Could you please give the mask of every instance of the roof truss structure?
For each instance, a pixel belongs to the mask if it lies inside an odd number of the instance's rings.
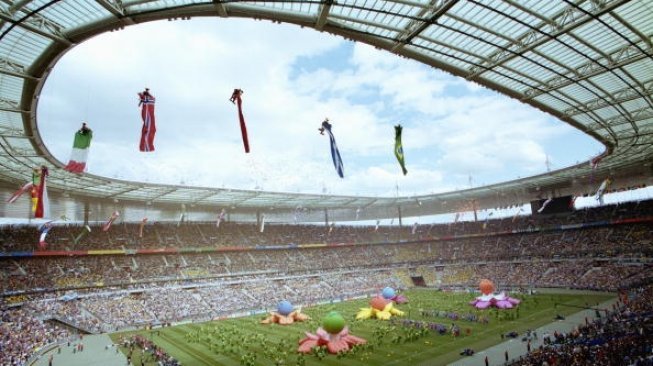
[[[474,202],[480,208],[524,202],[542,195],[577,193],[589,189],[579,178],[594,174],[598,179],[610,175],[627,184],[634,182],[650,183],[653,130],[653,4],[645,0],[574,0],[552,1],[524,0],[295,0],[254,1],[223,0],[0,0],[0,184],[11,186],[25,182],[33,166],[48,165],[53,173],[49,184],[52,189],[79,197],[178,205],[183,203],[248,210],[272,209],[291,212],[299,207],[345,212],[344,217],[357,218],[361,207],[379,217],[390,215],[400,207],[408,214],[451,212],[458,202]],[[410,58],[477,83],[546,112],[601,142],[606,147],[598,170],[591,172],[587,163],[528,178],[463,191],[415,197],[349,197],[149,184],[117,180],[88,174],[74,175],[62,170],[63,164],[49,153],[40,136],[35,112],[40,91],[49,71],[64,52],[96,34],[159,19],[188,19],[199,16],[208,16],[262,19],[293,24],[372,45],[400,56]]]

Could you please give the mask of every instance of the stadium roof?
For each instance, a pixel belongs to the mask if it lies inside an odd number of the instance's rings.
[[[51,69],[67,50],[97,34],[160,19],[188,19],[200,16],[251,18],[290,23],[366,43],[400,56],[410,58],[474,82],[521,101],[552,115],[600,141],[607,148],[595,174],[598,180],[608,175],[618,177],[617,184],[650,183],[653,133],[653,3],[645,0],[578,0],[574,1],[506,0],[421,0],[229,1],[159,0],[0,0],[0,183],[6,186],[16,186],[29,180],[33,166],[50,166],[49,189],[86,198],[171,204],[183,203],[248,210],[267,209],[293,210],[297,207],[316,209],[348,210],[353,220],[353,211],[364,208],[381,216],[399,206],[414,214],[451,212],[463,202],[474,200],[479,208],[525,202],[539,196],[592,191],[583,178],[590,175],[590,165],[586,163],[528,178],[463,191],[415,197],[363,197],[318,195],[164,185],[124,181],[86,174],[76,176],[61,169],[64,165],[51,155],[40,137],[36,113],[40,91]]]

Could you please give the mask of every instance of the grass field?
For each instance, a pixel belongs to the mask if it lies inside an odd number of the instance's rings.
[[[115,333],[111,336],[115,343],[122,336],[141,334],[152,340],[186,366],[221,365],[436,365],[444,365],[462,357],[458,354],[466,347],[478,351],[501,342],[500,334],[512,331],[523,332],[552,322],[556,314],[566,315],[580,311],[575,306],[593,306],[609,299],[610,295],[546,294],[515,296],[523,300],[518,309],[499,311],[493,310],[477,311],[467,304],[475,296],[464,293],[450,293],[427,290],[412,290],[404,293],[410,302],[396,307],[406,312],[402,318],[441,324],[449,329],[453,322],[461,328],[461,337],[454,338],[451,334],[441,335],[434,331],[420,331],[415,328],[377,320],[353,320],[359,308],[368,306],[368,299],[306,308],[302,311],[312,317],[310,321],[287,326],[258,324],[263,315],[234,319],[182,325],[150,331],[138,331]],[[296,352],[299,339],[304,337],[305,330],[314,333],[326,313],[335,310],[340,312],[345,318],[352,334],[366,339],[369,343],[344,356],[330,355],[319,352],[307,355],[300,355]],[[487,324],[422,314],[422,310],[455,312],[461,315],[470,313],[489,319]],[[137,356],[131,360],[136,365],[140,365],[139,352],[133,352]]]

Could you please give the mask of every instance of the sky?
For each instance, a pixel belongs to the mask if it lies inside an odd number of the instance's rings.
[[[588,160],[602,152],[604,146],[571,127],[534,108],[435,69],[362,44],[297,26],[250,20],[209,18],[178,21],[160,21],[128,27],[122,30],[99,35],[75,47],[61,58],[47,79],[38,104],[38,129],[52,155],[64,163],[69,160],[74,133],[85,120],[94,131],[87,172],[118,179],[173,184],[289,192],[376,196],[412,195],[437,193],[506,181],[547,172],[546,160],[554,170]],[[147,86],[156,98],[156,152],[144,153],[138,150],[142,123],[137,94]],[[345,179],[338,178],[331,159],[328,137],[317,132],[324,118],[328,117],[344,163]],[[252,153],[244,154],[236,107],[228,100],[234,88],[243,88],[243,108]],[[404,177],[394,155],[394,126],[403,125],[403,146],[408,174]]]

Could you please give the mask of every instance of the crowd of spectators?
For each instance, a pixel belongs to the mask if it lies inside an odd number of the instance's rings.
[[[480,276],[499,278],[508,282],[544,286],[570,286],[613,289],[633,282],[650,266],[643,252],[653,245],[653,231],[639,224],[607,228],[588,228],[570,232],[471,238],[425,243],[403,243],[326,247],[321,248],[262,250],[204,253],[133,255],[107,255],[10,258],[3,259],[0,268],[0,293],[15,295],[22,291],[66,289],[120,285],[142,282],[203,279],[230,276],[236,274],[259,272],[300,273],[325,270],[396,267],[419,267],[421,274],[429,285],[473,282]],[[587,246],[585,237],[596,241],[591,244],[595,251],[593,255],[582,255],[572,249]]]
[[[263,233],[254,225],[225,222],[218,227],[213,223],[149,224],[140,238],[138,224],[116,223],[108,233],[95,228],[76,245],[72,237],[79,232],[79,225],[57,226],[51,230],[48,249],[77,250],[81,249],[191,247],[240,247],[247,250],[169,254],[8,257],[0,258],[0,289],[2,310],[0,364],[21,364],[37,347],[69,336],[64,326],[54,326],[54,320],[94,333],[173,322],[205,320],[237,313],[249,313],[273,309],[280,300],[288,300],[295,304],[311,304],[373,294],[386,286],[401,288],[422,284],[435,287],[475,287],[482,278],[490,278],[500,287],[567,287],[612,290],[629,287],[651,277],[650,254],[653,248],[653,233],[648,222],[634,222],[559,230],[507,233],[512,230],[651,216],[653,204],[649,201],[577,211],[563,216],[507,219],[419,226],[413,231],[413,227],[323,227],[311,225],[267,225]],[[0,227],[0,251],[31,250],[34,246],[35,228],[26,226],[12,227]],[[257,245],[352,243],[357,245],[253,250]],[[488,235],[467,236],[481,232]]]
[[[651,264],[615,261],[597,261],[581,259],[566,259],[553,261],[526,261],[492,262],[478,264],[460,264],[436,266],[436,282],[428,285],[447,287],[458,287],[473,286],[485,278],[492,278],[499,286],[508,287],[512,286],[529,287],[557,287],[602,290],[614,290],[638,283],[651,277],[653,268]]]
[[[391,270],[377,270],[361,272],[333,272],[296,276],[282,276],[270,278],[266,276],[243,276],[220,282],[209,281],[192,285],[182,285],[169,283],[162,286],[147,286],[124,289],[120,288],[96,290],[90,290],[73,297],[48,298],[45,294],[30,299],[20,308],[42,319],[57,319],[89,332],[95,333],[122,329],[190,320],[207,320],[239,312],[258,312],[273,309],[282,299],[298,305],[308,305],[326,301],[339,300],[378,293],[384,286],[391,286],[398,289],[406,288],[406,284],[397,279]]]
[[[27,309],[6,309],[0,310],[0,364],[10,366],[23,366],[33,353],[33,352],[46,345],[72,336],[66,328],[52,323],[48,321],[43,321],[36,317]]]
[[[265,276],[245,276],[225,282],[208,282],[191,287],[168,284],[164,286],[149,286],[141,288],[123,289],[114,288],[89,291],[71,296],[49,297],[45,294],[30,298],[20,306],[5,306],[1,312],[0,335],[0,365],[23,365],[32,354],[45,345],[69,338],[71,334],[62,322],[80,330],[93,333],[115,331],[121,329],[157,325],[190,320],[207,320],[235,313],[261,312],[274,309],[280,300],[287,300],[298,306],[377,293],[385,286],[392,286],[398,289],[406,287],[388,269],[364,273],[336,272],[310,275],[278,277],[271,280]],[[166,359],[166,355],[160,355],[159,360]]]
[[[113,224],[110,230],[102,231],[100,223],[90,225],[92,231],[75,242],[74,238],[82,232],[83,225],[55,222],[47,237],[47,250],[130,249],[146,249],[170,247],[176,248],[193,247],[255,247],[261,245],[272,245],[346,243],[358,244],[367,243],[385,243],[420,240],[426,241],[438,238],[476,234],[532,230],[536,228],[544,229],[565,225],[646,217],[653,213],[653,200],[577,210],[566,214],[539,216],[524,216],[476,221],[460,221],[453,223],[419,225],[365,226],[286,224],[266,223],[264,232],[260,232],[260,226],[255,223],[223,222],[219,227],[212,223],[182,222],[154,222],[146,224],[141,232],[141,224],[120,222]],[[0,228],[0,251],[8,252],[36,250],[39,236],[38,227],[25,225],[7,225]],[[593,231],[594,237],[583,236],[584,243],[576,243],[572,251],[591,251],[597,249],[592,243],[603,242],[603,231]],[[576,239],[573,234],[569,237],[557,237],[546,241],[566,246],[569,242],[574,243]],[[500,241],[494,240],[491,244],[502,245]],[[616,234],[627,236],[628,232]]]
[[[510,363],[509,366],[555,366],[559,365],[582,366],[586,365],[601,366],[621,365],[628,366],[653,366],[653,287],[649,286],[633,289],[622,297],[623,301],[611,311],[596,320],[580,326],[568,333],[557,332],[546,336],[544,345],[532,351],[528,354]]]
[[[41,301],[32,301],[26,302],[22,308],[30,314],[37,315],[42,319],[53,319],[63,323],[71,325],[79,329],[84,332],[91,333],[99,333],[107,329],[102,327],[102,322],[95,316],[89,312],[77,301],[71,301],[66,296],[58,298],[48,298]]]

